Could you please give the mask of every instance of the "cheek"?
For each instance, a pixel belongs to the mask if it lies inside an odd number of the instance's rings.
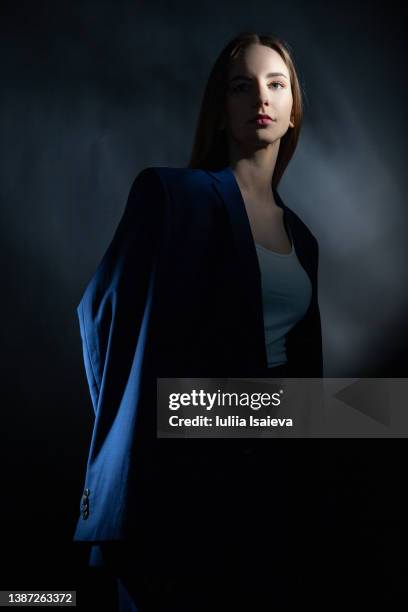
[[[283,115],[290,115],[292,108],[293,103],[293,99],[291,95],[290,94],[286,96],[282,96],[279,100],[279,104],[278,108],[280,113]]]
[[[228,114],[232,119],[232,117],[236,117],[239,115],[242,105],[239,101],[235,99],[236,100],[231,100],[227,105],[227,110]]]
[[[244,113],[243,109],[240,104],[239,104],[233,103],[235,104],[230,104],[228,109],[227,110],[230,125],[233,127],[239,127],[242,122],[242,118],[245,113]]]

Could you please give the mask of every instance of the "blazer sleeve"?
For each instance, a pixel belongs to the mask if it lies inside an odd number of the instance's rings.
[[[318,242],[314,236],[310,234],[312,238],[310,252],[310,265],[312,285],[312,295],[310,304],[308,310],[305,315],[290,331],[287,336],[287,341],[288,363],[291,377],[306,377],[319,378],[323,376],[323,361],[321,320],[318,299],[318,273],[319,251]]]
[[[165,208],[165,192],[159,175],[154,168],[145,168],[135,178],[129,193],[125,209],[110,244],[85,290],[77,309],[81,337],[85,371],[93,408],[97,416],[102,394],[111,406],[117,406],[125,385],[131,364],[141,351],[145,342],[145,316],[148,309],[148,299],[152,289],[153,273],[163,224]]]

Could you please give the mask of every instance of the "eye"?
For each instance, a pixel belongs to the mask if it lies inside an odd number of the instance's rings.
[[[245,83],[241,83],[231,88],[233,92],[239,92],[243,91],[243,87],[244,88],[248,85]]]
[[[234,86],[230,89],[234,92],[240,92],[245,91],[249,84],[247,83],[241,83],[239,84]],[[286,87],[282,83],[278,81],[275,81],[270,84],[271,86],[272,84],[272,88],[277,90]],[[280,87],[275,87],[278,86]]]

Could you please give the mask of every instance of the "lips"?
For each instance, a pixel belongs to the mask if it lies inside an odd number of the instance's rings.
[[[251,120],[249,122],[258,126],[266,126],[274,122],[276,120],[271,118],[268,114],[260,113],[259,113]]]
[[[271,118],[267,117],[259,117],[252,121],[252,123],[254,123],[259,126],[268,125],[274,122],[273,121]]]
[[[268,119],[272,120],[272,118],[267,114],[259,113],[261,114],[257,114],[252,120],[253,121],[255,121],[259,119]]]

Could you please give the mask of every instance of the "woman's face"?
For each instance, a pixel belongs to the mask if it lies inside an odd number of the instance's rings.
[[[241,145],[246,149],[263,147],[280,139],[293,124],[291,120],[291,114],[293,102],[289,71],[281,56],[272,48],[258,44],[251,44],[235,59],[230,67],[228,78],[226,108],[227,114],[225,126],[228,134],[236,144]],[[259,125],[253,121],[257,114],[268,114],[272,120],[265,125]]]

